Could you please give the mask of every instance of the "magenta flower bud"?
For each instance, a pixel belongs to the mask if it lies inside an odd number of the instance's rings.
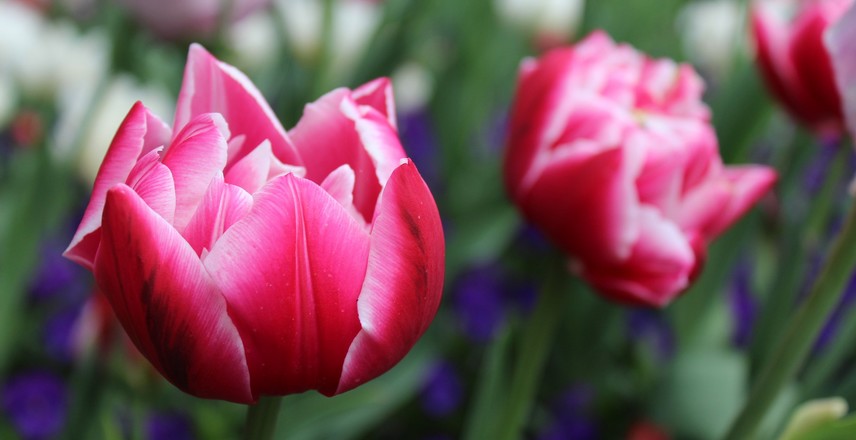
[[[724,167],[720,158],[716,136],[709,120],[709,109],[700,101],[704,83],[691,67],[662,59],[651,59],[626,45],[616,45],[604,32],[595,32],[577,45],[553,50],[538,59],[528,59],[521,65],[519,82],[511,115],[505,165],[505,180],[508,192],[525,216],[571,259],[573,269],[603,295],[622,302],[663,307],[688,287],[703,264],[706,245],[741,215],[774,184],[775,172],[762,166]]]
[[[336,89],[308,106],[296,127],[286,133],[255,86],[241,73],[194,44],[190,52],[172,129],[140,103],[136,103],[118,130],[99,171],[87,211],[65,255],[93,271],[96,280],[134,344],[161,374],[182,390],[201,397],[253,403],[262,395],[281,395],[315,389],[328,396],[347,391],[387,371],[403,357],[426,330],[439,307],[444,273],[444,235],[434,199],[412,162],[406,158],[398,138],[390,82],[379,78],[354,90]]]
[[[840,93],[836,84],[829,53],[824,44],[824,37],[828,27],[836,22],[853,0],[760,0],[753,5],[751,14],[752,34],[756,48],[757,64],[769,89],[793,117],[814,131],[820,133],[840,133],[845,127]]]

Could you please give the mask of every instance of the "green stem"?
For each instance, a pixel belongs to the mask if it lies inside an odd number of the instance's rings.
[[[808,355],[812,345],[830,313],[839,301],[851,273],[856,265],[856,246],[852,246],[856,239],[856,210],[852,205],[846,222],[834,243],[824,268],[813,286],[810,294],[786,329],[764,367],[743,408],[734,422],[725,438],[729,440],[743,440],[751,438],[773,402],[785,384],[794,377]]]
[[[268,440],[274,438],[275,429],[281,403],[283,397],[261,397],[258,403],[249,406],[247,414],[246,423],[245,440]]]
[[[511,388],[507,399],[503,417],[498,421],[499,427],[499,440],[523,438],[521,434],[527,417],[531,411],[537,388],[544,370],[562,309],[563,297],[568,293],[562,292],[563,282],[566,278],[564,266],[554,268],[539,296],[538,302],[523,331],[511,384]]]
[[[758,323],[752,349],[752,366],[759,366],[762,359],[766,359],[772,347],[771,343],[787,322],[781,318],[788,315],[796,302],[807,264],[805,256],[807,250],[817,247],[831,216],[839,207],[840,187],[844,173],[849,149],[844,144],[840,145],[819,194],[807,194],[803,188],[797,188],[792,192],[784,193],[796,198],[806,198],[810,200],[805,217],[793,220],[785,219],[783,251],[778,252],[781,257],[775,281],[765,296],[765,312]],[[806,149],[811,146],[801,146]]]

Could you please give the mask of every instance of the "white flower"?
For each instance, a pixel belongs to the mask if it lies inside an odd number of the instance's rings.
[[[173,114],[175,100],[164,89],[138,83],[132,76],[122,74],[112,78],[91,108],[87,110],[88,101],[70,98],[70,106],[79,105],[77,109],[69,109],[68,116],[71,120],[61,124],[68,132],[72,131],[82,123],[86,124],[81,130],[78,158],[78,171],[89,182],[94,182],[98,169],[118,127],[132,106],[137,101],[141,101],[157,115]],[[93,112],[86,118],[87,111]],[[62,136],[75,136],[70,134],[66,134]]]
[[[402,65],[396,69],[392,76],[393,86],[395,91],[396,109],[401,114],[405,114],[411,111],[423,108],[427,103],[433,91],[434,85],[434,80],[429,71],[424,66],[412,61]]]
[[[744,10],[739,2],[731,0],[706,0],[689,3],[685,6],[678,15],[677,23],[678,29],[682,37],[685,52],[692,62],[708,73],[717,76],[722,76],[728,69],[737,50],[745,39],[743,35]]]
[[[278,56],[277,51],[280,46],[274,18],[267,12],[253,14],[234,24],[229,28],[226,35],[227,43],[234,54],[234,64],[244,70],[257,70]]]
[[[584,0],[495,0],[494,5],[500,18],[507,22],[528,32],[561,40],[569,40],[576,30],[583,12]]]
[[[373,2],[350,0],[335,0],[332,21],[331,51],[330,58],[332,62],[331,69],[335,72],[340,72],[351,67],[363,52],[368,42],[379,24],[381,17],[381,6]],[[319,0],[277,0],[288,36],[294,50],[302,58],[312,60],[317,56],[321,48],[322,41],[323,2]]]
[[[46,19],[36,11],[14,2],[0,2],[0,70],[13,79],[24,94],[41,98],[49,98],[62,93],[63,89],[75,89],[91,87],[91,83],[98,81],[107,67],[107,55],[109,51],[109,44],[105,36],[96,30],[81,36],[71,23],[62,21],[53,22]]]

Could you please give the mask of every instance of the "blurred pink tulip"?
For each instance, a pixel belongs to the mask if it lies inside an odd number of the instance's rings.
[[[796,119],[815,132],[837,134],[843,130],[843,117],[840,94],[836,85],[829,55],[823,43],[823,37],[828,27],[840,17],[853,0],[758,0],[752,7],[752,34],[755,42],[757,63],[769,89]]]
[[[413,163],[406,157],[398,139],[390,82],[377,79],[354,90],[336,89],[308,106],[298,125],[287,134],[249,78],[194,44],[190,51],[172,130],[141,103],[136,103],[118,130],[98,174],[89,207],[65,255],[91,270],[132,341],[159,372],[179,388],[200,397],[253,403],[262,395],[280,395],[316,389],[327,396],[345,392],[385,372],[402,358],[426,330],[439,306],[444,272],[444,236],[435,202]]]
[[[856,136],[856,3],[853,3],[847,11],[825,35],[826,44],[829,52],[837,82],[843,103],[843,109],[847,126],[852,136]]]
[[[742,214],[775,182],[775,172],[760,166],[724,167],[719,156],[716,136],[709,122],[709,110],[700,100],[704,84],[691,67],[666,60],[651,60],[627,45],[616,45],[607,34],[597,31],[574,47],[556,49],[522,64],[511,118],[504,176],[509,193],[524,215],[572,258],[572,268],[604,295],[621,302],[663,306],[685,290],[700,270],[707,244]]]
[[[271,0],[184,0],[180,1],[166,0],[119,0],[139,22],[158,36],[169,39],[208,37],[217,30],[218,25],[239,20],[254,11],[268,6]]]

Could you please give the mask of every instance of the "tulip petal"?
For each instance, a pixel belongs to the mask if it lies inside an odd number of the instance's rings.
[[[718,178],[712,179],[686,196],[682,208],[680,223],[682,229],[695,232],[708,241],[712,240],[742,215],[776,183],[776,173],[771,168],[760,166],[733,166],[724,168],[722,175]]]
[[[149,207],[171,224],[174,219],[176,201],[175,186],[172,174],[168,168],[160,162],[161,147],[150,152],[142,157],[128,176],[126,184],[132,188]]]
[[[304,177],[306,173],[305,167],[283,164],[273,153],[269,141],[265,141],[239,160],[226,168],[225,176],[226,182],[241,187],[250,193],[254,193],[270,180],[278,176],[288,173],[294,173],[300,177]]]
[[[226,173],[225,178],[227,183],[239,186],[251,194],[256,192],[260,188],[267,182],[272,166],[272,162],[278,162],[273,154],[269,141],[265,141],[232,165]]]
[[[843,102],[843,109],[850,134],[856,137],[856,3],[854,3],[824,36],[825,44],[828,49],[830,58],[833,65],[837,86]]]
[[[234,156],[236,161],[266,139],[270,141],[274,154],[284,163],[301,165],[302,161],[281,124],[260,92],[244,74],[232,66],[218,60],[198,44],[192,44],[190,48],[182,86],[177,105],[174,125],[177,131],[197,116],[204,113],[220,113],[229,123],[230,129],[235,136],[244,135],[243,149]]]
[[[395,129],[382,114],[371,108],[359,107],[359,113],[345,101],[343,105],[343,111],[354,123],[361,142],[371,158],[374,165],[376,176],[381,185],[385,185],[391,174],[406,156]]]
[[[162,162],[171,170],[175,183],[176,201],[174,225],[178,231],[183,231],[196,209],[214,176],[222,171],[226,163],[228,130],[221,115],[213,113],[199,115],[189,122],[174,139],[172,144],[164,153]]]
[[[334,392],[338,383],[345,355],[360,327],[357,311],[357,300],[365,275],[369,249],[369,234],[323,189],[309,180],[286,174],[271,181],[257,194],[251,212],[231,227],[215,244],[203,263],[226,295],[230,310],[245,344],[255,394],[288,394],[314,389],[326,394]]]
[[[643,205],[639,210],[640,238],[634,245],[630,258],[618,264],[603,266],[583,267],[581,275],[595,287],[615,299],[629,303],[661,307],[668,303],[688,286],[697,262],[693,248],[676,224],[662,216],[657,209]]]
[[[509,121],[508,145],[514,147],[506,149],[504,164],[507,189],[513,198],[518,198],[519,192],[528,190],[523,184],[537,154],[546,147],[545,137],[547,128],[561,102],[568,98],[560,92],[565,88],[555,86],[571,79],[569,72],[572,64],[568,60],[573,57],[573,49],[558,49],[549,52],[539,60],[526,59],[521,65],[521,73]]]
[[[212,180],[201,203],[182,234],[198,256],[202,256],[205,250],[211,250],[214,244],[230,226],[249,213],[253,203],[252,196],[247,192],[238,186],[225,183],[223,176],[218,174]]]
[[[824,115],[824,110],[811,93],[804,88],[801,82],[789,48],[791,37],[785,18],[780,16],[782,12],[775,9],[784,6],[773,2],[757,2],[752,12],[751,20],[759,67],[765,82],[772,91],[798,119],[813,123],[818,122],[818,115]]]
[[[119,128],[106,154],[95,181],[92,195],[81,222],[64,256],[91,270],[100,238],[100,228],[107,191],[116,184],[125,182],[137,161],[141,156],[158,147],[168,144],[171,135],[169,127],[153,114],[142,103],[137,102],[131,109]]]
[[[397,126],[395,104],[391,81],[387,77],[382,77],[371,81],[353,90],[352,96],[359,106],[369,106],[373,108],[383,115],[388,122],[390,126],[397,130]]]
[[[346,89],[337,89],[323,96],[317,101],[306,106],[303,117],[290,133],[307,167],[307,178],[319,183],[342,164],[347,164],[355,171],[356,181],[354,196],[354,204],[367,221],[372,220],[378,195],[387,174],[393,168],[389,165],[406,157],[394,130],[382,116],[371,108],[361,111]]]
[[[256,400],[250,391],[250,382],[243,344],[227,310],[226,302],[192,249],[171,225],[153,211],[127,186],[119,184],[107,193],[102,230],[102,240],[96,257],[94,274],[100,288],[107,296],[118,318],[137,347],[161,374],[182,390],[200,397],[222,399],[245,403]]]
[[[367,272],[358,305],[360,322],[362,329],[348,352],[337,393],[349,390],[383,373],[400,361],[429,326],[439,306],[444,278],[444,244],[442,227],[437,209],[429,190],[411,161],[406,160],[392,174],[382,194],[371,234],[371,247]]]
[[[519,203],[525,215],[529,218],[558,246],[570,255],[585,255],[589,264],[602,265],[627,260],[639,234],[638,216],[639,202],[634,184],[642,158],[637,156],[638,150],[619,148],[614,148],[594,155],[584,154],[578,155],[568,154],[562,149],[557,153],[527,194],[522,194]]]

